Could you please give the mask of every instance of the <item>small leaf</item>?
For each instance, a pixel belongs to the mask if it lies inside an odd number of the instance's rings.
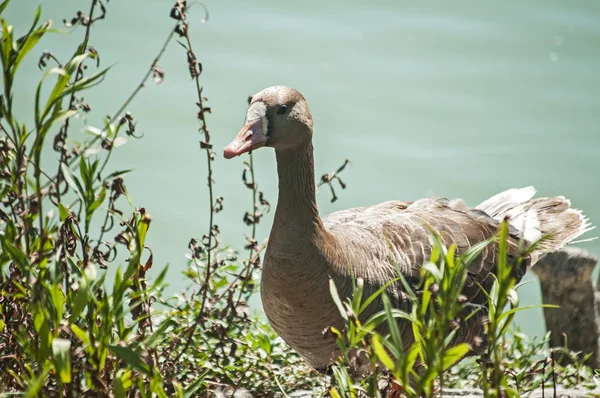
[[[106,134],[106,131],[92,126],[86,126],[81,129],[82,133],[83,132],[89,133],[95,136],[99,136],[100,137],[105,138]]]
[[[62,290],[58,284],[56,284],[52,287],[51,291],[52,302],[54,306],[56,311],[56,315],[55,324],[59,325],[62,318],[63,312],[64,297]]]
[[[116,345],[109,345],[110,350],[116,355],[130,366],[135,369],[143,373],[148,376],[151,376],[151,371],[149,365],[143,361],[140,354],[134,351],[128,347],[124,347]]]
[[[332,278],[329,281],[329,286],[330,294],[339,311],[341,315],[346,321],[348,320],[348,316],[344,306],[343,305],[340,299],[335,283]]]
[[[441,283],[443,276],[442,272],[435,264],[431,262],[428,262],[424,264],[422,268],[430,273],[438,284]]]
[[[38,7],[34,24],[31,29],[26,36],[24,36],[25,39],[20,46],[15,60],[13,66],[13,77],[18,66],[24,58],[35,46],[41,38],[49,29],[51,25],[51,20],[44,22],[38,29],[34,29],[41,14],[41,6]]]
[[[98,195],[98,196],[86,209],[86,224],[90,222],[93,214],[98,207],[104,202],[106,195],[107,191],[105,187],[104,186]]]
[[[470,264],[489,246],[493,239],[489,239],[478,243],[474,245],[461,255],[460,256],[461,261],[466,265]]]
[[[470,350],[470,345],[467,343],[462,343],[448,349],[445,353],[443,359],[442,369],[446,370],[455,364],[463,358]]]
[[[114,172],[108,175],[104,180],[110,180],[110,179],[133,171],[133,169],[128,169],[126,170],[122,170]]]
[[[92,343],[87,333],[76,325],[75,324],[71,324],[70,326],[71,330],[82,342],[84,346],[88,346]]]
[[[74,191],[76,195],[82,203],[85,203],[84,196],[84,190],[80,182],[74,174],[67,165],[63,163],[61,167],[65,180],[69,186]]]
[[[89,185],[91,185],[93,181],[93,176],[89,175],[91,174],[86,159],[82,156],[79,163],[80,167],[80,175],[83,182],[85,189],[86,187],[86,192],[93,188]]]
[[[62,383],[71,383],[71,367],[70,352],[71,342],[68,340],[59,338],[55,338],[52,342],[52,349],[53,357],[57,372],[59,378]]]
[[[407,355],[406,354],[405,366],[406,370],[414,369],[414,365],[418,357],[420,356],[421,352],[421,346],[418,344],[412,344]]]
[[[368,306],[371,302],[381,295],[391,284],[398,282],[399,278],[396,278],[389,281],[382,286],[374,293],[370,296],[365,301],[361,306],[358,312],[359,314],[363,312]]]
[[[195,397],[198,395],[196,393],[198,389],[204,385],[204,378],[207,373],[208,373],[208,369],[207,369],[192,383],[187,386],[183,393],[183,398],[190,398]]]
[[[75,323],[81,313],[87,305],[89,296],[89,290],[86,277],[82,276],[79,280],[79,288],[76,294],[75,300],[72,306],[71,310],[71,314],[69,318],[69,323]]]
[[[70,215],[71,215],[68,209],[65,207],[60,203],[58,203],[59,213],[60,218],[63,223]]]
[[[0,15],[3,12],[6,7],[10,2],[10,0],[6,0],[0,4]]]
[[[339,394],[335,388],[336,387],[330,387],[329,392],[331,398],[341,398],[340,394]]]
[[[26,398],[36,398],[40,396],[39,394],[44,384],[46,377],[52,368],[50,361],[46,361],[43,371],[38,375],[35,379],[29,380],[27,391],[25,395]]]
[[[114,382],[114,393],[116,398],[127,398],[127,393],[131,388],[133,384],[131,377],[131,371],[129,370],[119,369],[115,377]]]
[[[31,267],[29,260],[22,250],[12,244],[12,243],[5,239],[2,239],[2,246],[4,251],[8,252],[11,258],[15,260],[21,267],[28,269]]]
[[[394,346],[401,351],[403,348],[403,343],[398,326],[397,322],[393,314],[391,304],[387,294],[384,293],[382,297],[388,325]]]
[[[113,141],[113,147],[116,148],[121,146],[127,143],[127,138],[119,136],[120,137],[116,137]]]
[[[390,357],[381,343],[379,335],[374,334],[371,339],[372,347],[374,351],[378,358],[385,367],[392,372],[394,372],[396,368],[395,364],[391,357]]]
[[[263,349],[267,355],[271,355],[272,349],[272,347],[270,339],[266,336],[262,334],[257,335],[257,339],[259,347]]]
[[[169,319],[163,322],[162,322],[160,326],[154,331],[154,333],[146,338],[143,343],[143,346],[149,348],[155,348],[159,344],[165,333],[168,328],[177,324],[176,322],[171,319]]]

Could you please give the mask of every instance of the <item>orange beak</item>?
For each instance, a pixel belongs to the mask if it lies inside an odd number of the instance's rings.
[[[235,139],[224,148],[224,156],[227,160],[265,145],[268,139],[263,132],[263,124],[261,119],[258,119],[251,122],[246,122]]]

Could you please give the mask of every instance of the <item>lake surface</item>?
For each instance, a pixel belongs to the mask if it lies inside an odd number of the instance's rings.
[[[295,87],[307,97],[315,121],[316,176],[332,171],[347,158],[353,163],[341,176],[348,187],[332,205],[327,189],[318,194],[322,214],[345,208],[373,204],[392,199],[412,200],[429,195],[464,198],[472,206],[506,188],[535,185],[541,195],[565,195],[597,225],[600,219],[600,1],[579,1],[429,2],[353,1],[252,2],[232,1],[206,1],[211,15],[208,23],[200,24],[203,14],[200,6],[192,9],[192,40],[203,67],[202,82],[212,110],[208,123],[217,155],[215,195],[225,197],[225,210],[216,216],[223,242],[241,250],[250,231],[240,220],[251,205],[250,192],[240,183],[244,158],[228,161],[221,158],[222,148],[237,134],[244,117],[247,96],[277,83]],[[143,206],[154,216],[147,241],[155,254],[155,270],[169,262],[171,291],[180,290],[186,282],[180,272],[185,267],[188,239],[204,235],[208,224],[205,153],[199,151],[194,88],[187,71],[185,51],[173,42],[160,64],[167,74],[160,87],[150,83],[129,108],[145,136],[118,149],[113,167],[137,169],[125,180],[136,205]],[[172,1],[131,0],[107,3],[107,19],[96,24],[89,43],[100,51],[102,67],[113,65],[104,84],[84,95],[93,110],[87,123],[100,127],[102,115],[114,113],[139,82],[175,22],[168,17]],[[80,27],[73,34],[48,36],[21,69],[17,84],[23,87],[15,101],[24,116],[31,115],[34,88],[42,73],[37,68],[37,58],[45,48],[63,59],[73,52],[84,31]],[[257,182],[274,207],[277,189],[274,153],[263,149],[255,155]],[[43,2],[43,19],[53,18],[55,28],[89,2],[70,0]],[[28,29],[37,1],[17,0],[4,13],[19,34]],[[529,310],[516,320],[528,334],[544,333],[542,310]],[[520,291],[522,305],[540,304],[538,281],[534,279]],[[273,212],[258,227],[259,242],[269,233]],[[580,245],[599,256],[600,245],[597,241]],[[82,138],[75,128],[71,138]]]

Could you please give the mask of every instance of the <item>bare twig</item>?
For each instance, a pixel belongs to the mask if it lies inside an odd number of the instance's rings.
[[[209,203],[210,209],[208,231],[202,240],[206,254],[206,263],[205,272],[203,280],[199,281],[202,288],[202,295],[200,308],[193,326],[189,330],[186,343],[181,351],[175,359],[176,363],[190,345],[195,329],[202,321],[208,297],[208,284],[211,278],[213,258],[213,251],[217,246],[218,241],[216,236],[218,231],[214,223],[214,216],[216,212],[216,203],[214,198],[213,185],[213,168],[212,163],[214,159],[214,155],[210,141],[210,135],[207,127],[206,118],[206,114],[212,110],[204,105],[206,99],[202,94],[202,89],[199,78],[202,71],[201,63],[198,61],[193,49],[189,34],[189,23],[187,19],[186,13],[188,9],[185,0],[177,0],[177,2],[171,11],[171,17],[179,21],[174,31],[185,40],[185,43],[180,43],[185,48],[190,75],[195,82],[197,98],[196,104],[198,107],[197,118],[203,138],[200,142],[200,147],[205,150],[207,162],[207,183],[209,191]],[[221,202],[218,209],[222,208]]]
[[[321,179],[317,185],[317,191],[322,185],[327,184],[331,191],[332,197],[331,202],[335,202],[338,198],[335,192],[334,186],[333,185],[333,181],[337,180],[343,190],[346,188],[346,184],[342,181],[339,175],[345,168],[350,162],[347,158],[342,165],[337,169],[331,173],[322,175]]]

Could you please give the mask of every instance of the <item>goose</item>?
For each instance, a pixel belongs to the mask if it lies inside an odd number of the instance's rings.
[[[352,294],[352,277],[363,278],[365,298],[396,277],[398,268],[408,281],[418,280],[421,267],[429,260],[434,243],[430,228],[440,234],[445,245],[455,244],[458,253],[495,236],[503,219],[510,219],[509,254],[515,254],[521,241],[531,244],[545,237],[515,271],[515,278],[520,279],[528,269],[545,254],[559,249],[592,228],[580,210],[570,209],[570,201],[562,196],[534,199],[535,189],[531,187],[507,190],[492,197],[472,209],[462,201],[433,197],[413,201],[390,201],[370,206],[339,211],[321,218],[317,206],[313,154],[313,122],[307,102],[299,91],[285,86],[272,86],[253,96],[246,113],[244,125],[233,141],[224,148],[224,157],[229,159],[262,147],[272,147],[275,151],[279,188],[277,204],[262,270],[260,292],[265,313],[274,330],[313,368],[324,370],[338,358],[339,352],[334,337],[323,333],[329,326],[343,329],[343,320],[330,294],[329,279],[333,280],[342,299]],[[480,292],[481,287],[488,290],[492,285],[497,251],[489,246],[468,268],[467,280],[463,293],[473,305],[485,305],[485,298]],[[394,306],[410,312],[410,301],[398,282],[387,289]],[[399,328],[405,341],[410,344],[411,328],[399,320]],[[371,303],[370,313],[381,310],[381,300]]]

